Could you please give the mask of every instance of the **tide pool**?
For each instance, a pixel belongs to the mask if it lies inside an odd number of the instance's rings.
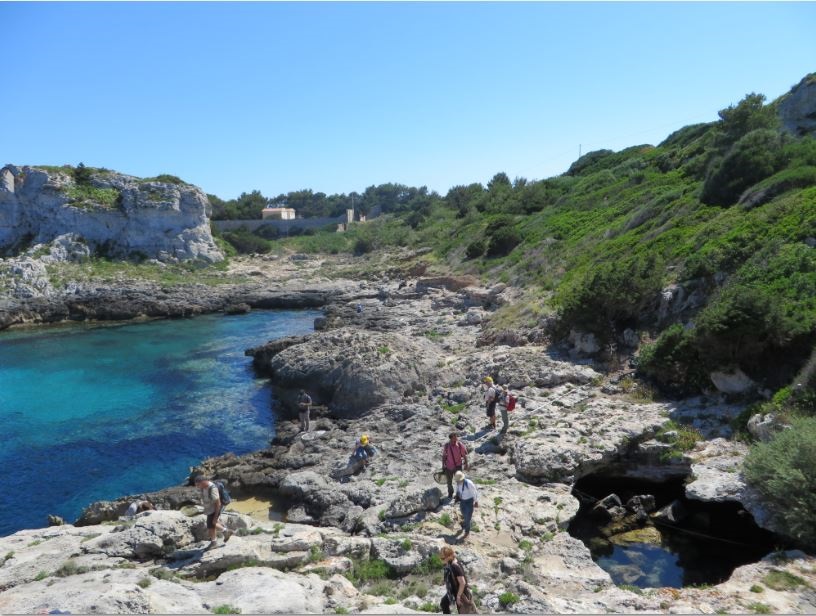
[[[274,434],[274,404],[267,378],[258,378],[243,350],[275,338],[311,332],[317,311],[257,311],[241,316],[206,315],[192,319],[109,325],[68,325],[0,333],[0,423],[3,433],[0,456],[4,476],[0,499],[0,537],[20,529],[46,526],[48,514],[58,514],[71,523],[90,502],[181,484],[191,467],[205,458],[229,452],[244,453],[264,447]]]

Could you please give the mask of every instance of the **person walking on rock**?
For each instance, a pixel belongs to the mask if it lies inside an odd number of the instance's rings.
[[[222,510],[222,505],[219,493],[218,486],[213,482],[208,480],[202,475],[197,475],[194,479],[195,487],[199,490],[206,517],[206,525],[210,543],[209,547],[213,549],[217,544],[216,534],[218,529],[223,530],[224,542],[228,542],[233,533],[219,522],[219,517]]]
[[[309,432],[310,426],[310,409],[312,402],[311,397],[302,388],[297,399],[299,413],[300,427],[301,432]]]
[[[507,404],[509,396],[509,391],[506,385],[501,387],[497,396],[503,424],[499,434],[505,435],[509,427],[509,421]]]
[[[467,539],[470,533],[471,527],[471,522],[474,511],[478,506],[478,501],[479,497],[477,488],[471,480],[466,478],[465,474],[460,470],[455,473],[454,478],[456,485],[456,499],[459,503],[462,516],[462,529],[464,530],[463,541]]]
[[[492,377],[486,376],[483,381],[486,386],[484,397],[484,401],[486,406],[486,415],[487,415],[490,428],[495,429],[496,427],[496,407],[498,402],[499,402],[500,390],[498,386],[494,384]]]
[[[456,558],[454,549],[449,546],[443,546],[440,551],[440,557],[444,564],[444,578],[446,593],[440,601],[441,610],[445,614],[451,614],[451,607],[456,606],[458,614],[473,614],[477,613],[463,567]]]
[[[458,436],[456,432],[449,433],[449,441],[443,446],[442,457],[442,461],[443,471],[447,479],[448,499],[452,498],[454,493],[453,482],[453,477],[457,471],[468,470],[467,454],[467,450],[463,443],[458,440]]]

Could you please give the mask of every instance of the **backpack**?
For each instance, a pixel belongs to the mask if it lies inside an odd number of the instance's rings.
[[[218,489],[219,499],[221,503],[222,508],[231,503],[231,497],[226,487],[223,482],[219,481],[215,481],[213,482]]]
[[[507,411],[513,411],[516,405],[518,398],[512,394],[508,392],[506,399],[506,407]]]

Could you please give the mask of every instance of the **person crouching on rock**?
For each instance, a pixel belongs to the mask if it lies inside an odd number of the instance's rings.
[[[463,471],[457,471],[454,476],[456,484],[456,499],[459,503],[462,516],[462,529],[464,530],[463,541],[467,539],[470,533],[472,517],[474,512],[474,508],[478,507],[478,501],[479,497],[477,488],[471,480],[467,479]]]
[[[217,545],[216,534],[218,529],[223,530],[224,542],[228,542],[233,533],[219,522],[219,517],[222,510],[222,506],[218,489],[215,483],[206,479],[203,475],[197,475],[194,479],[195,487],[199,490],[206,517],[206,525],[210,543],[209,547],[213,548]]]
[[[362,462],[363,466],[368,466],[370,460],[376,453],[376,448],[369,442],[369,438],[367,434],[363,434],[357,442],[355,448],[352,458],[356,461]]]
[[[452,498],[454,493],[453,482],[453,478],[456,472],[468,469],[467,456],[467,450],[463,443],[458,440],[458,436],[456,432],[449,433],[449,442],[443,446],[442,457],[442,461],[443,471],[447,479],[448,499]]]
[[[444,614],[451,614],[451,606],[456,606],[458,614],[466,614],[477,613],[463,568],[456,558],[455,551],[449,546],[443,546],[440,551],[440,557],[444,564],[444,577],[446,592],[440,602],[440,606]]]
[[[155,506],[149,501],[145,500],[137,500],[132,502],[131,502],[129,506],[125,512],[123,517],[127,519],[131,519],[136,516],[137,513],[139,513],[150,510],[155,510]]]

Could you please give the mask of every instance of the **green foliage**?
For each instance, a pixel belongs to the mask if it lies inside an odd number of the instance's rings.
[[[152,582],[150,578],[145,577],[145,578],[140,579],[137,583],[138,586],[144,589],[148,588],[151,584]]]
[[[507,591],[499,595],[498,599],[501,606],[504,608],[511,606],[516,603],[520,600],[519,596],[511,592]]]
[[[780,169],[784,162],[782,155],[782,136],[774,130],[760,129],[747,134],[734,144],[724,157],[714,162],[702,187],[701,200],[705,204],[727,206],[735,203],[745,189],[770,176]]]
[[[367,582],[385,579],[393,579],[397,576],[394,571],[385,561],[377,559],[373,560],[364,560],[352,559],[352,569],[344,574],[356,587]]]
[[[778,119],[773,107],[763,105],[766,98],[763,94],[751,93],[745,96],[736,106],[732,105],[718,112],[720,119],[717,129],[717,143],[722,147],[726,147],[736,142],[746,135],[756,130],[776,128],[778,124]]]
[[[614,338],[616,332],[627,327],[636,327],[649,304],[655,300],[661,287],[663,272],[662,260],[654,255],[622,258],[617,262],[603,262],[591,267],[576,285],[562,294],[560,317],[563,331],[575,328],[595,334],[601,341],[608,341]]]
[[[53,574],[56,577],[67,577],[88,572],[90,569],[84,566],[78,566],[74,560],[68,560],[61,565]]]
[[[794,590],[800,586],[810,587],[808,583],[800,577],[783,570],[773,569],[763,577],[762,582],[771,589],[779,591],[789,591]]]
[[[484,239],[480,238],[477,238],[470,243],[466,248],[465,254],[467,259],[476,259],[482,256],[485,252],[487,248]]]
[[[768,614],[772,613],[772,609],[769,605],[759,602],[753,602],[746,607],[752,612],[758,614]]]
[[[75,183],[79,186],[85,186],[90,184],[92,178],[92,174],[91,169],[85,166],[81,161],[73,171],[73,176]]]
[[[413,546],[412,542],[408,538],[404,538],[400,544],[401,549],[407,552],[411,550]]]
[[[95,187],[89,184],[77,184],[64,188],[65,195],[69,198],[72,205],[84,208],[92,207],[95,205],[107,208],[113,208],[118,204],[120,197],[120,192],[112,188],[101,188]]]
[[[445,512],[443,512],[440,517],[439,521],[443,526],[451,528],[453,521],[449,513]]]
[[[188,185],[188,184],[175,175],[167,174],[161,174],[154,177],[142,179],[142,182],[152,182],[167,183],[177,185]]]
[[[440,609],[436,603],[432,602],[425,602],[418,607],[419,610],[423,612],[433,613],[437,613]]]
[[[759,593],[764,592],[764,588],[760,585],[754,584],[749,589],[749,591],[755,593]]]
[[[214,614],[241,614],[241,609],[227,604],[223,604],[214,608],[213,611]]]
[[[499,217],[489,222],[489,225],[485,233],[487,240],[486,256],[491,257],[500,257],[509,254],[521,242],[521,238],[518,232],[514,227],[512,218],[506,217]]]
[[[778,433],[770,442],[755,444],[744,461],[744,475],[748,483],[761,493],[784,532],[810,548],[816,547],[816,418],[800,418],[793,421],[790,429]]]
[[[270,251],[271,247],[269,242],[242,227],[236,230],[223,232],[223,237],[235,250],[238,254],[266,253]]]
[[[432,553],[426,558],[416,567],[416,572],[420,574],[431,574],[436,572],[441,569],[444,565],[438,553]]]

